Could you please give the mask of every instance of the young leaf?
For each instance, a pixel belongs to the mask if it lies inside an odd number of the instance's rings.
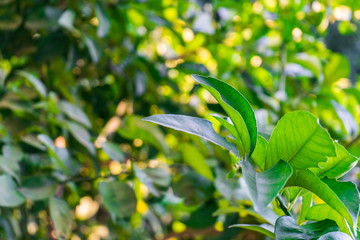
[[[305,111],[296,111],[287,114],[281,118],[274,130],[268,143],[265,164],[265,169],[268,169],[275,164],[281,159],[288,162],[294,169],[305,169],[311,167],[318,167],[318,163],[327,161],[327,157],[336,156],[335,146],[328,132],[320,126],[316,117],[310,113]]]
[[[297,186],[302,187],[314,193],[315,194],[345,218],[353,228],[356,228],[358,212],[359,212],[359,193],[356,187],[356,185],[351,182],[337,182],[336,180],[332,179],[325,178],[322,180],[312,172],[307,169],[302,170],[298,170],[289,180],[287,184],[289,186]]]
[[[55,232],[56,237],[59,239],[69,239],[71,232],[71,228],[73,220],[72,217],[70,208],[67,203],[67,202],[62,199],[54,197],[52,197],[49,202],[49,206],[51,218],[54,224]]]
[[[154,115],[143,119],[145,121],[153,122],[154,123],[188,133],[198,136],[213,143],[223,147],[233,153],[237,156],[239,156],[239,153],[235,146],[227,141],[224,137],[222,137],[215,132],[210,121],[204,119],[193,117],[181,115],[167,114],[162,114],[158,115]]]
[[[339,178],[346,174],[348,172],[357,164],[358,158],[357,158],[349,153],[344,147],[337,143],[335,143],[335,144],[337,155],[336,157],[331,157],[326,161],[328,162],[323,162],[319,163],[319,168],[311,168],[312,173],[313,172],[321,178],[323,177],[334,178]]]
[[[340,229],[340,231],[344,232],[350,235],[353,235],[352,231],[349,227],[349,226],[343,216],[336,211],[327,204],[316,204],[309,209],[305,217],[306,220],[319,221],[321,221],[327,219],[333,220],[336,222]]]
[[[268,170],[260,173],[256,172],[254,168],[248,158],[242,163],[242,168],[245,181],[248,187],[250,195],[250,199],[253,201],[255,211],[259,212],[266,208],[268,204],[270,204],[276,196],[281,190],[285,185],[288,180],[292,174],[292,169],[290,165],[284,161],[279,161],[275,166]]]
[[[223,108],[229,116],[233,123],[237,131],[240,138],[239,141],[241,141],[244,146],[246,152],[250,157],[256,146],[257,136],[257,126],[255,116],[252,108],[246,98],[242,94],[226,83],[216,79],[210,77],[206,77],[198,75],[192,75],[192,77],[211,93]]]
[[[102,195],[104,205],[108,211],[116,216],[121,217],[130,217],[136,210],[137,198],[136,200],[135,194],[133,190],[130,186],[125,183],[118,181],[101,181],[98,186],[101,197]]]
[[[235,227],[237,227],[246,229],[258,232],[263,234],[275,240],[274,227],[268,224],[254,225],[256,224],[234,224],[236,225],[231,225],[230,228]]]
[[[0,206],[3,207],[15,207],[21,205],[25,200],[25,198],[21,195],[17,189],[16,183],[14,181],[9,175],[5,174],[1,175],[0,176]]]
[[[329,232],[339,231],[339,228],[334,221],[330,220],[325,220],[317,222],[311,223],[306,224],[299,226],[293,218],[289,216],[281,216],[277,221],[275,225],[275,233],[276,239],[280,240],[289,239],[316,239],[325,234]]]

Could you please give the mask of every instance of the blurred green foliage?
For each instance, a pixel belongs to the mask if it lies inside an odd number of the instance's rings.
[[[270,212],[267,219],[255,213],[240,178],[226,179],[226,173],[234,169],[236,161],[220,147],[184,133],[162,128],[140,120],[145,116],[163,113],[173,113],[204,117],[214,122],[214,129],[223,135],[227,133],[208,113],[223,113],[222,109],[208,92],[195,83],[190,74],[211,75],[225,81],[237,89],[249,100],[255,111],[259,132],[266,138],[270,135],[277,121],[287,112],[301,109],[309,111],[318,116],[322,125],[355,156],[360,157],[360,86],[358,81],[360,44],[359,36],[360,2],[355,0],[312,1],[308,0],[210,1],[187,1],[155,0],[141,1],[113,0],[104,1],[20,0],[0,0],[0,145],[1,150],[0,163],[0,238],[13,239],[263,239],[262,235],[227,226],[239,223],[274,223]],[[356,168],[343,178],[358,182]]]

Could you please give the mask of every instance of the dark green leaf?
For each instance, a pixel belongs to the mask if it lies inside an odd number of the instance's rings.
[[[258,232],[263,234],[275,240],[274,227],[268,224],[254,225],[256,224],[236,224],[234,225],[229,226],[232,227],[237,227],[246,229]]]
[[[16,184],[10,176],[6,174],[2,174],[4,175],[0,175],[0,206],[5,207],[15,207],[21,205],[25,200],[25,198],[21,195],[17,189]]]
[[[257,136],[257,126],[255,116],[253,111],[249,103],[243,95],[239,92],[229,85],[219,80],[210,77],[206,77],[197,75],[192,75],[192,77],[211,93],[223,108],[229,116],[233,123],[237,131],[240,138],[239,141],[241,141],[245,149],[246,152],[250,157],[256,146]]]
[[[67,203],[67,202],[62,199],[55,197],[51,197],[49,203],[50,213],[52,221],[53,221],[55,232],[56,237],[60,239],[69,239],[70,235],[72,231],[72,223],[73,221],[70,208]]]

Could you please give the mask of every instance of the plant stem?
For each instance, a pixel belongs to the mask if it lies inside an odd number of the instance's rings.
[[[286,214],[284,215],[290,216],[291,216],[291,215],[288,210],[284,203],[283,202],[280,196],[278,196],[280,195],[276,196],[277,201],[278,199],[280,209]]]

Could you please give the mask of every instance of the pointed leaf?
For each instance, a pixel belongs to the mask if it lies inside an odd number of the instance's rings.
[[[233,123],[237,131],[240,138],[239,141],[241,141],[244,146],[246,152],[250,157],[256,146],[257,136],[257,126],[255,116],[252,108],[246,98],[242,94],[232,87],[224,82],[210,77],[206,77],[198,75],[192,75],[192,77],[211,93],[223,108],[229,116]]]
[[[323,177],[334,178],[339,178],[346,174],[348,172],[357,164],[358,158],[357,158],[349,153],[344,147],[337,143],[335,143],[335,144],[337,155],[336,157],[332,157],[328,158],[327,162],[323,162],[319,163],[319,168],[311,168],[312,173],[313,172],[321,178]]]
[[[124,158],[125,156],[123,152],[120,148],[119,144],[116,144],[112,142],[107,141],[103,143],[102,143],[101,147],[109,157],[110,158],[119,162],[124,162]]]
[[[359,131],[359,127],[353,115],[344,107],[334,100],[331,100],[331,103],[335,109],[336,112],[338,116],[342,122],[346,131],[348,135],[355,136]]]
[[[63,100],[59,102],[59,106],[62,111],[70,118],[80,123],[89,128],[91,127],[91,124],[87,116],[81,108],[64,100]]]
[[[268,170],[260,173],[256,172],[249,159],[242,162],[242,168],[245,181],[248,187],[251,199],[254,205],[255,211],[261,211],[268,206],[267,205],[271,203],[276,196],[282,189],[285,185],[287,181],[290,177],[292,173],[292,169],[290,165],[284,161],[279,161],[275,166]]]
[[[357,223],[357,218],[359,210],[359,194],[355,184],[351,182],[339,182],[333,179],[324,178],[322,181],[321,179],[308,169],[303,170],[298,170],[289,180],[287,186],[297,186],[302,187],[314,193],[315,194],[339,213],[346,219],[353,228],[355,228]]]
[[[25,71],[17,71],[17,74],[25,78],[33,85],[36,90],[41,96],[41,97],[45,98],[47,95],[47,91],[45,86],[43,82],[39,79],[33,75]]]
[[[289,216],[281,216],[277,221],[275,225],[275,235],[277,240],[294,239],[316,239],[325,234],[329,232],[338,231],[339,228],[334,221],[330,220],[325,220],[318,222],[310,223],[299,226],[296,222],[295,219]]]
[[[318,167],[318,163],[327,161],[327,157],[336,156],[335,146],[328,132],[320,126],[316,117],[310,113],[305,111],[296,111],[287,114],[281,118],[274,130],[268,143],[266,156],[265,169],[268,169],[281,159],[288,162],[294,169],[303,169],[311,167]]]
[[[68,126],[70,132],[76,140],[84,146],[90,153],[94,155],[95,153],[95,149],[94,145],[90,140],[91,137],[89,133],[85,128],[78,124],[74,122],[70,122],[69,121]]]
[[[268,224],[254,225],[256,224],[234,224],[236,225],[231,225],[230,228],[235,227],[237,227],[246,229],[258,232],[263,234],[275,240],[274,227]]]
[[[144,118],[143,120],[159,124],[160,125],[168,127],[198,136],[213,143],[223,147],[233,153],[237,156],[239,156],[238,151],[234,145],[230,143],[223,137],[222,137],[215,132],[210,121],[204,119],[193,117],[181,115],[167,114],[162,114],[160,115],[155,115],[148,117]]]
[[[258,138],[256,147],[251,157],[251,161],[252,160],[258,165],[262,172],[263,171],[265,170],[265,166],[266,150],[268,142],[267,141],[265,138],[259,135]]]

